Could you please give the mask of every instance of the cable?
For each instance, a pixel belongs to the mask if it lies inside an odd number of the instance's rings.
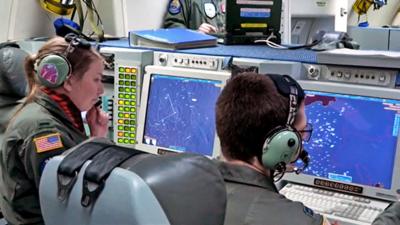
[[[255,40],[254,43],[266,43],[269,47],[279,49],[287,49],[289,48],[278,44],[271,41],[272,38],[276,38],[276,37],[272,32],[268,37],[268,38],[264,40],[265,39]]]
[[[104,30],[102,21],[94,3],[92,0],[82,0],[85,4],[87,7],[88,18],[91,26],[94,32],[95,33],[96,33],[100,42],[104,40]],[[93,11],[96,14],[97,20],[95,24],[94,20],[94,16]]]
[[[255,40],[254,43],[266,43],[269,47],[277,49],[288,49],[288,47],[286,46],[280,45],[270,40],[277,37],[272,33],[267,37],[269,38],[265,39]]]
[[[269,38],[265,39],[255,40],[254,43],[265,43],[270,47],[275,49],[284,50],[293,50],[305,48],[310,48],[320,43],[323,40],[315,40],[310,44],[303,45],[297,46],[292,46],[280,45],[270,40],[277,37],[272,33],[267,37]]]

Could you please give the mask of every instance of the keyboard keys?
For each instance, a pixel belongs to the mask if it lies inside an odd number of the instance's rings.
[[[288,184],[279,192],[288,198],[294,201],[299,201],[316,212],[328,216],[326,217],[333,216],[358,221],[365,223],[371,223],[376,217],[387,205],[387,203],[379,202],[381,207],[372,206],[372,200],[362,197],[354,196],[335,192],[311,187],[293,184]]]

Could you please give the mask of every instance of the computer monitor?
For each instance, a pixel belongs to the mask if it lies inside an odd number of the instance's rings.
[[[270,40],[278,44],[281,42],[280,31],[285,27],[281,27],[282,11],[284,11],[287,15],[287,8],[282,7],[282,0],[266,1],[254,1],[239,0],[235,1],[226,1],[225,29],[224,40],[224,44],[254,44],[256,40],[265,40],[273,34],[276,37]]]
[[[400,193],[400,185],[399,174],[400,160],[398,135],[400,122],[400,91],[392,89],[367,86],[341,84],[335,83],[302,81],[301,85],[306,91],[305,105],[308,122],[312,123],[314,128],[311,140],[303,145],[309,153],[311,160],[309,167],[299,176],[291,174],[284,178],[293,181],[366,196],[391,200],[395,199]]]
[[[156,66],[148,66],[144,77],[141,106],[140,108],[138,130],[138,143],[135,148],[152,153],[161,154],[171,152],[189,152],[201,154],[211,157],[217,157],[220,153],[220,148],[215,127],[215,105],[218,97],[227,80],[231,74],[227,72],[223,72]]]

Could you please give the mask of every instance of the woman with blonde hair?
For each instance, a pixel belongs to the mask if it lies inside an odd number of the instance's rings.
[[[43,224],[39,202],[38,189],[41,174],[45,165],[50,158],[60,154],[88,138],[85,132],[81,113],[87,111],[86,118],[90,131],[90,136],[106,137],[108,132],[108,116],[95,105],[104,91],[104,87],[102,83],[102,74],[104,67],[102,57],[91,47],[89,43],[73,35],[67,35],[66,38],[57,37],[50,40],[40,49],[36,55],[28,56],[25,63],[25,68],[29,85],[29,95],[21,108],[13,117],[7,128],[1,148],[0,161],[0,192],[1,196],[0,205],[5,218],[9,224]]]

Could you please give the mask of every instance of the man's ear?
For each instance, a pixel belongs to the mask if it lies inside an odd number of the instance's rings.
[[[75,80],[75,76],[69,75],[66,79],[63,84],[63,88],[69,93],[73,91],[74,83],[76,82]]]

